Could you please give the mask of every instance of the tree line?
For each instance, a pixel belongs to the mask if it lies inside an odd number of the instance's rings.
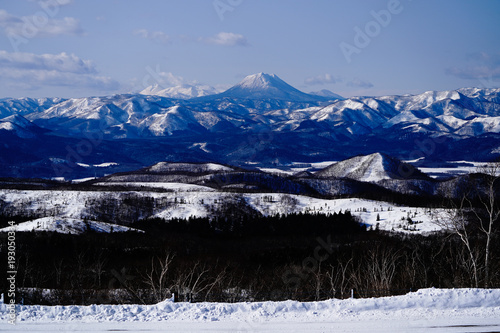
[[[350,297],[352,289],[355,297],[392,295],[429,287],[452,288],[477,286],[470,266],[469,253],[460,236],[454,233],[435,234],[430,236],[397,234],[374,230],[367,230],[348,211],[331,215],[319,214],[295,214],[274,217],[246,216],[238,218],[155,220],[136,222],[146,232],[142,234],[132,232],[103,234],[90,230],[79,236],[42,232],[17,234],[18,292],[18,303],[31,304],[155,303],[175,295],[178,301],[253,301],[294,299],[305,301]],[[499,246],[493,246],[490,251],[488,287],[500,287]],[[469,237],[470,247],[479,250],[485,239],[483,233],[475,233]],[[2,278],[2,291],[8,286]],[[3,234],[1,244],[6,244]],[[485,283],[483,274],[480,282]],[[493,237],[498,237],[497,229]]]

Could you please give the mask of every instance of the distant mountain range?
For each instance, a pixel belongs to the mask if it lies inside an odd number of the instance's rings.
[[[209,87],[185,86],[163,89],[153,86],[139,93],[87,98],[0,99],[0,176],[80,177],[98,172],[105,173],[128,170],[162,161],[214,161],[244,166],[248,163],[267,165],[342,159],[379,152],[404,159],[424,158],[424,162],[451,160],[490,160],[500,156],[500,89],[467,88],[441,92],[430,91],[417,95],[343,98],[329,91],[306,94],[289,85],[274,74],[261,73],[248,76],[236,85],[221,93]],[[82,168],[77,164],[98,165],[107,162],[115,162],[111,170]],[[55,172],[61,165],[66,172]]]

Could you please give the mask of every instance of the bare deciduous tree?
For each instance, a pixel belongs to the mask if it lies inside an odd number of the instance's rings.
[[[494,223],[497,221],[500,216],[500,208],[496,200],[497,193],[496,190],[496,184],[500,178],[500,162],[493,163],[489,163],[479,168],[478,167],[478,172],[485,175],[485,186],[478,187],[478,197],[481,204],[486,213],[485,215],[479,213],[477,209],[472,209],[479,222],[479,228],[484,234],[486,238],[486,242],[484,252],[485,256],[484,263],[484,284],[487,289],[489,285],[490,272],[489,269],[490,263],[491,249]]]
[[[144,278],[146,284],[151,287],[153,295],[154,300],[158,302],[162,301],[171,296],[171,289],[168,285],[168,274],[170,270],[172,262],[175,256],[171,253],[167,253],[162,257],[155,257],[151,259],[151,266],[150,270],[146,273],[145,280]]]
[[[352,276],[354,284],[359,293],[365,296],[369,294],[370,289],[378,295],[383,296],[389,295],[393,280],[396,274],[398,266],[398,262],[402,256],[399,251],[394,251],[378,244],[374,249],[366,254],[361,264]]]
[[[202,264],[198,261],[192,265],[190,269],[178,275],[176,283],[177,292],[180,294],[184,294],[187,295],[188,300],[192,301],[197,294],[210,289],[214,282],[210,282],[208,277],[209,269],[206,264]]]
[[[101,251],[94,259],[94,260],[91,265],[91,270],[94,275],[94,282],[97,286],[97,288],[101,288],[101,283],[102,277],[105,271],[104,269],[107,262],[108,261],[104,256],[103,252]]]
[[[329,281],[332,294],[333,298],[338,291],[341,298],[348,294],[347,284],[350,280],[347,273],[353,262],[353,258],[352,257],[346,262],[338,258],[337,266],[330,265],[330,269],[326,274],[327,280]]]
[[[490,275],[491,249],[494,232],[494,227],[500,216],[500,208],[497,201],[497,188],[500,177],[500,162],[489,163],[477,168],[477,172],[481,175],[480,181],[475,181],[470,184],[470,188],[460,194],[461,198],[458,202],[451,200],[451,208],[436,216],[435,223],[459,236],[469,255],[470,263],[464,262],[464,266],[469,266],[473,276],[475,287],[479,286],[480,277],[479,274],[484,270],[483,282],[486,289],[489,285]],[[472,222],[485,237],[484,249],[481,245],[480,252],[472,243],[472,235],[469,227]],[[456,189],[451,189],[448,194],[451,198]],[[484,261],[481,260],[482,264],[478,263],[484,253]]]
[[[469,225],[469,221],[465,214],[471,209],[468,206],[468,193],[462,195],[462,197],[458,203],[450,199],[450,208],[435,214],[435,218],[434,223],[446,230],[451,232],[457,235],[467,250],[469,256],[470,264],[465,261],[463,262],[463,266],[470,266],[472,275],[474,282],[474,287],[479,287],[478,266],[478,261],[477,252],[474,250],[468,226]]]

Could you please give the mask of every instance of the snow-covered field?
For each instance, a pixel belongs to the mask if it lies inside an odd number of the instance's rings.
[[[456,167],[447,167],[449,168],[441,167],[435,168],[423,167],[419,167],[420,170],[425,173],[434,178],[450,176],[457,176],[477,172],[478,168],[484,166],[485,162],[461,161],[455,161],[453,162],[449,162],[450,164],[454,165],[455,163]]]
[[[17,306],[17,319],[15,325],[8,324],[8,310],[6,305],[0,302],[0,330],[8,332],[59,332],[63,331],[98,332],[121,331],[132,332],[322,332],[500,332],[500,290],[468,289],[431,289],[421,290],[401,296],[365,299],[329,300],[317,302],[298,302],[294,301],[242,303],[173,303],[170,299],[155,305],[102,305],[80,306]]]

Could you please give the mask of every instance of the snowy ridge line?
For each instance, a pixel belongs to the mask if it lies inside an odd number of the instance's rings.
[[[253,322],[290,320],[294,322],[313,321],[328,321],[341,319],[354,320],[362,318],[371,320],[392,318],[425,319],[440,318],[441,316],[456,317],[470,316],[485,318],[500,318],[500,289],[424,289],[401,296],[363,299],[348,299],[344,300],[334,299],[316,302],[283,301],[279,302],[214,303],[210,302],[198,303],[175,303],[170,299],[154,305],[114,305],[62,306],[17,305],[17,322],[101,322],[196,321],[200,322],[213,321],[234,321]],[[8,310],[1,297],[0,302],[0,320],[7,320]]]

